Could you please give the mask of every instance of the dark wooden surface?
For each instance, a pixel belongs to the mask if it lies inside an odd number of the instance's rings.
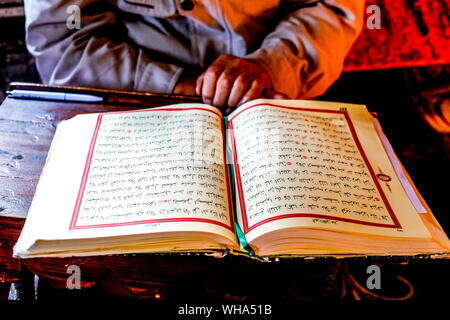
[[[0,249],[0,282],[13,282],[18,280],[21,270],[20,262],[12,257],[12,247],[17,240],[25,219],[42,169],[44,165],[48,150],[58,121],[69,118],[81,112],[94,112],[108,110],[107,106],[83,105],[70,105],[64,103],[6,99],[0,108],[0,232],[1,236]]]

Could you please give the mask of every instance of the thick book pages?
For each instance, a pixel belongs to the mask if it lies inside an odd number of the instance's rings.
[[[58,127],[23,230],[14,250],[15,257],[72,256],[151,252],[183,252],[225,250],[239,254],[248,251],[257,256],[356,255],[392,255],[445,254],[449,252],[449,240],[405,172],[376,121],[362,105],[312,101],[256,100],[240,107],[226,118],[215,108],[202,104],[182,104],[136,111],[81,115],[61,123]]]
[[[439,226],[437,231],[431,222],[432,213],[425,206],[407,178],[394,154],[389,155],[389,144],[365,107],[360,105],[311,101],[282,101],[272,102],[263,101],[239,108],[227,118],[230,131],[227,142],[232,150],[237,194],[236,198],[237,218],[248,243],[261,255],[354,254],[414,254],[449,251],[448,239]]]
[[[230,205],[229,178],[225,161],[222,117],[217,109],[202,105],[179,105],[171,107],[148,109],[140,111],[82,115],[61,123],[58,127],[22,233],[15,253],[20,256],[45,255],[82,255],[116,253],[183,251],[214,249],[239,248],[234,231],[234,223]]]

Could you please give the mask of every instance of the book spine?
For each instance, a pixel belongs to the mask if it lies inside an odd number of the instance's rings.
[[[236,206],[235,173],[233,163],[233,157],[232,152],[227,143],[227,136],[229,127],[228,126],[228,119],[226,116],[222,118],[224,123],[225,133],[224,141],[226,148],[226,154],[227,152],[226,158],[230,160],[225,164],[228,166],[228,170],[230,177],[230,183],[232,202],[232,206],[233,214],[235,225],[236,235],[241,246],[243,248],[247,251],[250,256],[256,257],[254,249],[249,245],[241,228],[238,221]]]

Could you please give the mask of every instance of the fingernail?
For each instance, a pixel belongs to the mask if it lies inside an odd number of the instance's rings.
[[[204,98],[204,103],[207,104],[212,104],[212,102],[210,98]]]
[[[238,106],[239,106],[247,102],[247,100],[248,99],[244,98],[243,99],[239,101]]]

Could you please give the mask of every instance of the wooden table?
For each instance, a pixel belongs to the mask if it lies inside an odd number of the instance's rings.
[[[81,288],[89,288],[101,282],[106,291],[121,295],[164,299],[174,295],[190,295],[197,290],[197,295],[209,293],[217,297],[242,297],[251,296],[267,284],[258,285],[253,271],[257,266],[264,274],[279,274],[272,278],[270,287],[275,288],[280,284],[292,284],[293,280],[309,270],[298,266],[305,264],[304,260],[293,262],[291,267],[302,271],[289,276],[289,282],[283,278],[289,275],[278,270],[281,264],[268,264],[261,268],[261,263],[240,257],[228,256],[223,259],[202,255],[124,255],[100,257],[60,259],[26,259],[21,261],[12,257],[12,248],[17,240],[23,225],[58,122],[72,117],[78,114],[132,109],[191,101],[199,102],[195,99],[161,95],[145,95],[101,91],[96,93],[108,95],[113,102],[105,104],[93,104],[24,100],[7,98],[0,107],[0,282],[9,283],[23,281],[28,269],[54,288],[65,288],[68,275],[66,272],[69,265],[78,265],[81,269]],[[328,264],[322,264],[323,272],[317,273],[325,276],[320,290],[328,291],[334,279],[328,279],[326,275],[335,274]],[[21,83],[20,88],[43,89],[58,91],[81,91],[79,89],[29,86]],[[243,285],[242,281],[252,281],[253,286]],[[285,290],[285,294],[292,295]]]
[[[335,259],[286,259],[273,263],[264,263],[234,256],[220,258],[204,255],[187,255],[173,254],[159,255],[143,254],[61,259],[57,258],[20,260],[12,258],[12,249],[21,231],[58,122],[72,117],[78,114],[142,108],[197,100],[184,97],[105,91],[98,91],[111,98],[108,104],[90,104],[25,100],[7,98],[0,107],[0,283],[24,283],[32,287],[32,277],[34,273],[51,288],[66,288],[67,272],[68,265],[78,265],[81,269],[81,288],[100,286],[107,292],[122,296],[161,299],[200,297],[239,300],[258,297],[268,299],[337,299],[341,296],[348,262]],[[391,269],[408,263],[408,258],[352,259],[361,281],[365,281],[367,266],[374,263],[381,264],[388,261]],[[19,83],[18,87],[45,90],[90,92],[91,90],[72,88],[38,87]]]

